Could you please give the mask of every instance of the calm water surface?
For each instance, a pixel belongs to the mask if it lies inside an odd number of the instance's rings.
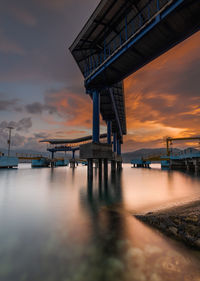
[[[0,170],[0,281],[163,281],[167,280],[182,281],[200,281],[200,253],[188,249],[135,219],[131,214],[140,213],[200,198],[200,178],[177,172],[160,171],[159,169],[131,169],[130,165],[124,165],[123,171],[115,176],[109,175],[108,181],[99,181],[97,170],[94,169],[94,180],[93,184],[87,182],[87,167],[79,167],[73,170],[69,168],[57,168],[31,169],[29,165],[24,164],[17,170]]]

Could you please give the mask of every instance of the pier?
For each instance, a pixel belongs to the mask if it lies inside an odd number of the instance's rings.
[[[139,159],[134,159],[131,161],[132,167],[136,168],[149,168],[151,163],[160,163],[162,169],[173,170],[180,170],[190,172],[195,172],[197,175],[200,171],[200,151],[196,149],[195,153],[192,149],[186,150],[184,150],[178,153],[174,154],[171,148],[170,147],[174,141],[186,141],[191,140],[200,142],[200,137],[193,137],[177,138],[173,138],[169,137],[167,138],[166,139],[166,153],[161,155],[162,154],[154,155],[148,155],[143,157]]]
[[[122,165],[121,154],[121,146],[123,143],[123,136],[127,134],[123,80],[157,57],[196,32],[200,29],[199,13],[200,13],[200,1],[178,0],[152,0],[147,2],[142,0],[134,1],[110,0],[102,0],[77,37],[69,49],[77,64],[84,78],[85,92],[91,97],[93,104],[93,114],[92,143],[80,146],[80,156],[88,160],[88,175],[92,178],[93,164],[95,159],[99,159],[99,168],[104,162],[104,173],[106,176],[108,161],[110,161],[113,172],[116,168],[116,162],[119,169]],[[107,126],[107,144],[100,143],[100,113]],[[151,162],[138,162],[133,165],[148,167]]]

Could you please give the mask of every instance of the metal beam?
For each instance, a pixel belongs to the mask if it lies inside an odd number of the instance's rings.
[[[100,131],[100,117],[99,119],[100,111],[100,94],[98,90],[94,90],[93,93],[93,142],[95,143],[99,143]]]
[[[111,144],[111,128],[112,122],[111,121],[107,121],[107,143],[110,144]]]
[[[120,121],[117,108],[114,97],[113,92],[113,88],[109,88],[109,91],[112,103],[113,108],[115,115],[115,116],[117,123],[119,131],[120,136],[121,136],[123,135]]]

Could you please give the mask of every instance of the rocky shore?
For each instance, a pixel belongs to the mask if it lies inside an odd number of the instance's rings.
[[[186,205],[171,208],[163,211],[151,212],[144,215],[135,215],[136,218],[158,229],[165,234],[177,240],[181,241],[190,246],[200,251],[200,201],[195,201],[197,202],[190,203]]]

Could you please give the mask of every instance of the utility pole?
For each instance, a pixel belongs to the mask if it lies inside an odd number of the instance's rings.
[[[14,128],[10,126],[6,128],[9,129],[9,133],[8,142],[8,157],[10,157],[10,153],[11,141],[11,132],[13,128],[14,130]]]

